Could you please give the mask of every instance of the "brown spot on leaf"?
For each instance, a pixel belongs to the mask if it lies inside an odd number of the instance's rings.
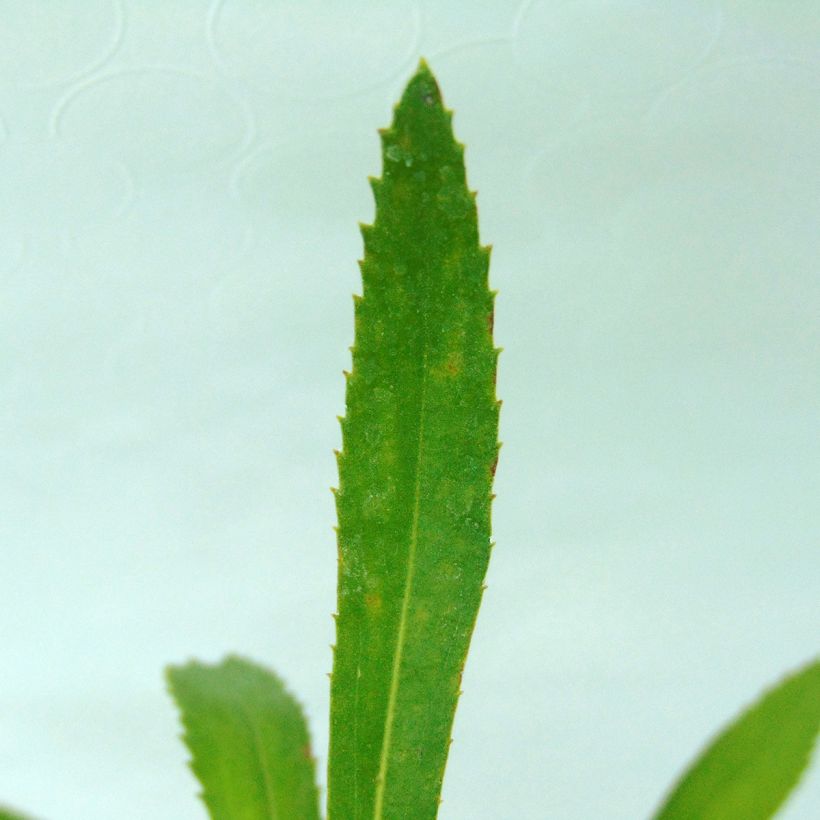
[[[459,375],[462,371],[463,365],[463,357],[461,351],[454,351],[449,354],[441,366],[441,374],[451,378]]]

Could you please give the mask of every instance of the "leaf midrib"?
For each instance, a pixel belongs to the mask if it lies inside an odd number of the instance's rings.
[[[264,753],[260,736],[252,716],[240,699],[238,703],[240,709],[248,723],[253,741],[253,748],[263,775],[263,789],[266,807],[270,820],[278,820],[279,816],[277,808],[272,776],[267,759]]]
[[[421,483],[421,465],[423,450],[427,379],[427,340],[424,325],[422,331],[422,360],[421,367],[422,375],[420,393],[418,439],[416,454],[415,479],[412,519],[407,561],[408,565],[404,588],[395,650],[393,660],[384,729],[375,791],[373,820],[382,820],[386,785],[386,780],[399,685],[401,666],[406,633],[410,599],[412,595],[418,535]]]

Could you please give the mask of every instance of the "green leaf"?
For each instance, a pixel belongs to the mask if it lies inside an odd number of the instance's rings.
[[[20,814],[4,807],[0,806],[0,820],[32,820],[28,816]]]
[[[767,693],[732,724],[704,751],[682,778],[656,816],[656,820],[765,820],[772,817],[785,800],[807,766],[820,724],[820,661],[815,661],[791,676]]]
[[[219,665],[211,666],[194,662],[168,669],[167,676],[171,692],[179,707],[185,732],[184,739],[192,754],[191,766],[203,787],[202,796],[213,820],[319,820],[318,793],[315,783],[315,762],[311,754],[308,731],[302,711],[278,677],[263,668],[239,658],[229,657]]]
[[[423,61],[395,110],[392,126],[382,132],[383,178],[371,180],[377,208],[373,226],[364,226],[363,295],[355,298],[355,337],[352,372],[348,375],[336,498],[339,554],[335,653],[331,689],[328,815],[333,820],[436,817],[463,667],[480,602],[490,553],[491,484],[497,458],[498,403],[495,394],[497,352],[492,342],[493,294],[488,288],[489,249],[479,244],[475,196],[466,185],[462,145],[453,139],[450,111],[445,109],[434,77]]]

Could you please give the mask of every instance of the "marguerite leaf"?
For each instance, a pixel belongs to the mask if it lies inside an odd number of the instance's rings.
[[[398,103],[391,128],[382,131],[383,177],[371,181],[377,207],[373,226],[363,226],[362,296],[355,300],[355,334],[352,369],[348,375],[337,493],[339,563],[337,637],[332,676],[328,798],[329,820],[425,820],[436,816],[464,663],[480,602],[490,551],[491,484],[497,457],[498,406],[495,391],[497,352],[492,340],[493,294],[488,287],[489,249],[479,244],[475,198],[466,183],[462,145],[456,141],[434,77],[423,62]]]
[[[712,742],[686,772],[656,816],[656,820],[766,820],[775,814],[799,780],[808,763],[820,725],[820,661],[815,661],[789,677],[765,694]]]
[[[307,727],[300,707],[274,674],[243,659],[231,657],[214,666],[193,662],[169,669],[167,673],[170,690],[179,707],[184,728],[184,739],[192,754],[191,766],[203,787],[202,796],[213,820],[319,820],[318,795],[314,777],[315,763],[311,752]]]
[[[0,806],[0,820],[31,820],[31,818],[25,815],[20,814],[2,806]]]

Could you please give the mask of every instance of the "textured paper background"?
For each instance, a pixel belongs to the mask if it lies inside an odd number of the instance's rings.
[[[820,20],[814,3],[748,0],[323,3],[309,2],[76,0],[7,2],[0,5],[0,529],[3,592],[0,625],[0,798],[49,820],[192,820],[203,817],[160,672],[166,662],[239,651],[276,667],[305,702],[323,769],[335,575],[332,496],[338,433],[361,245],[355,222],[373,216],[366,175],[380,172],[376,128],[388,124],[391,105],[422,53],[441,80],[479,197],[483,238],[495,244],[492,277],[498,296],[503,451],[497,477],[496,548],[467,673],[444,792],[441,820],[630,820],[644,816],[707,737],[765,685],[818,650],[819,355]],[[782,817],[814,818],[820,805],[817,767]]]

